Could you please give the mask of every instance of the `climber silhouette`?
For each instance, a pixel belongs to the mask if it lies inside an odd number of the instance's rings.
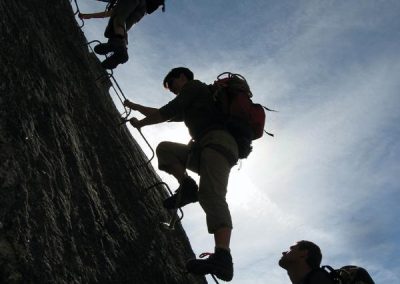
[[[104,55],[111,53],[113,54],[106,59],[100,64],[106,69],[114,69],[120,64],[127,62],[129,58],[127,49],[128,41],[128,32],[133,25],[138,22],[147,14],[151,14],[161,6],[164,12],[164,0],[110,0],[107,11],[97,13],[85,14],[80,13],[79,16],[83,19],[98,18],[111,17],[106,28],[104,35],[108,39],[108,43],[101,43],[95,46],[94,50],[97,54]]]
[[[198,201],[206,214],[206,220],[209,233],[214,235],[215,245],[215,253],[210,255],[207,259],[193,259],[188,261],[187,268],[189,272],[201,275],[212,274],[225,281],[230,281],[233,277],[233,264],[229,246],[231,237],[232,221],[226,198],[228,180],[231,168],[238,162],[238,146],[234,138],[223,126],[223,122],[215,105],[209,88],[206,84],[194,79],[192,71],[184,67],[173,68],[166,76],[162,85],[177,96],[165,106],[158,109],[137,104],[126,100],[124,105],[145,115],[145,119],[139,120],[132,118],[129,122],[136,128],[168,121],[183,121],[188,128],[192,141],[188,145],[170,142],[161,142],[156,149],[159,169],[173,175],[178,181],[180,185],[174,195],[166,199],[163,204],[166,209],[174,209]],[[187,175],[186,168],[199,173],[200,179],[199,188],[194,180]]]
[[[282,253],[282,257],[279,261],[279,266],[286,270],[290,279],[292,283],[322,284],[333,284],[333,282],[325,271],[323,271],[320,267],[322,256],[320,248],[314,243],[309,241],[302,240],[291,246],[290,246],[289,250]]]

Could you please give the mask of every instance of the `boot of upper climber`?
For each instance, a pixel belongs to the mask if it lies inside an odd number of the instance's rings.
[[[108,43],[113,53],[111,56],[104,60],[101,64],[105,69],[113,69],[117,67],[117,65],[122,64],[128,61],[129,58],[127,48],[126,42],[124,38],[113,38],[108,41]],[[103,50],[99,47],[101,51],[105,51]]]
[[[99,54],[100,55],[105,55],[113,51],[113,48],[109,41],[107,43],[103,43],[97,44],[94,48],[95,53]]]
[[[203,275],[210,274],[214,275],[220,279],[226,281],[231,281],[233,277],[233,267],[232,258],[230,252],[227,250],[219,248],[216,248],[214,254],[203,254],[199,256],[202,257],[209,255],[208,259],[193,259],[188,261],[186,265],[188,272],[198,275]]]
[[[163,205],[166,209],[174,209],[182,207],[190,203],[197,202],[198,200],[197,191],[198,193],[198,187],[195,181],[190,177],[185,177],[178,188],[175,192],[175,194],[168,198],[164,200]]]

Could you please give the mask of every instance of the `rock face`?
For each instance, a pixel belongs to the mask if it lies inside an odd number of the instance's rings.
[[[70,2],[66,0],[31,0],[27,1],[0,1],[0,152],[0,283],[206,283],[205,278],[186,275],[185,262],[194,256],[187,238],[180,224],[174,231],[163,231],[158,224],[170,218],[170,213],[162,209],[162,201],[166,195],[166,190],[161,186],[151,187],[160,180],[151,167],[145,164],[147,159],[125,126],[119,126],[120,116],[109,94],[110,80],[95,80],[105,74],[96,57],[88,51],[85,39],[75,20]]]

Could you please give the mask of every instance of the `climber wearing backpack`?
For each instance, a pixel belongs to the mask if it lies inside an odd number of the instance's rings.
[[[327,272],[323,271],[320,267],[322,256],[320,248],[315,244],[309,241],[302,240],[291,246],[289,250],[282,253],[282,257],[279,261],[279,266],[286,270],[290,279],[293,284],[334,284]]]
[[[108,39],[108,43],[102,43],[95,46],[94,50],[97,54],[104,55],[111,53],[113,54],[110,56],[101,63],[105,69],[113,69],[117,67],[117,65],[127,62],[129,58],[127,50],[128,38],[127,33],[134,24],[140,21],[145,14],[151,14],[161,6],[164,12],[164,0],[111,0],[107,7],[107,11],[103,13],[85,14],[80,15],[81,18],[94,17],[105,17],[110,16],[110,19],[106,28],[104,35]]]
[[[302,240],[298,242],[293,246],[291,246],[289,251],[282,253],[282,257],[279,261],[279,265],[287,271],[292,283],[297,284],[375,284],[375,283],[367,271],[367,270],[361,267],[353,265],[345,265],[338,269],[334,269],[328,265],[320,266],[322,257],[320,249],[318,246],[311,242]]]
[[[142,121],[134,118],[129,121],[136,128],[168,121],[183,121],[187,127],[193,140],[189,145],[170,142],[161,142],[158,146],[156,152],[160,169],[174,176],[180,184],[175,194],[164,201],[163,206],[168,209],[175,209],[198,201],[206,214],[206,220],[209,233],[214,235],[215,245],[215,251],[206,259],[193,259],[188,261],[187,268],[190,273],[201,275],[212,274],[225,281],[230,281],[233,277],[233,265],[230,250],[230,242],[232,226],[232,220],[226,198],[228,180],[231,168],[238,162],[238,146],[233,136],[224,128],[224,124],[220,114],[215,105],[213,95],[208,85],[200,81],[194,79],[192,71],[184,67],[179,67],[171,70],[166,76],[163,82],[164,87],[177,96],[162,108],[152,108],[126,101],[124,105],[140,112],[146,116]],[[198,173],[200,177],[199,188],[193,179],[187,175],[186,168]]]

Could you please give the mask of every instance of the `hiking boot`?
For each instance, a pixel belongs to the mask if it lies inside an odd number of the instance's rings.
[[[168,198],[164,200],[163,205],[166,209],[174,209],[182,207],[190,203],[196,202],[198,201],[197,190],[198,192],[198,187],[195,181],[190,177],[185,177],[179,187],[175,192],[175,194]]]
[[[188,261],[186,265],[188,272],[198,275],[203,275],[210,274],[214,275],[220,279],[226,281],[231,281],[233,277],[233,267],[232,258],[230,252],[227,250],[219,248],[216,248],[214,254],[206,253],[200,255],[200,258],[202,258],[208,255],[210,256],[206,259],[194,259]]]
[[[102,67],[106,69],[114,69],[120,64],[122,64],[128,61],[129,57],[127,51],[127,50],[119,52],[114,52],[114,54],[109,57],[102,62],[101,63]]]
[[[114,38],[109,40],[109,45],[110,43],[113,53],[113,54],[102,62],[101,65],[106,69],[113,69],[117,67],[117,65],[122,64],[128,61],[129,58],[127,50],[126,43],[125,39],[119,38]]]
[[[94,50],[97,54],[101,55],[105,55],[111,52],[119,51],[123,49],[126,49],[126,41],[124,38],[120,37],[112,37],[114,38],[109,38],[107,43],[103,43],[97,44],[94,48]]]
[[[113,51],[112,45],[108,42],[107,43],[103,43],[97,44],[94,48],[95,53],[101,55],[105,55]]]

